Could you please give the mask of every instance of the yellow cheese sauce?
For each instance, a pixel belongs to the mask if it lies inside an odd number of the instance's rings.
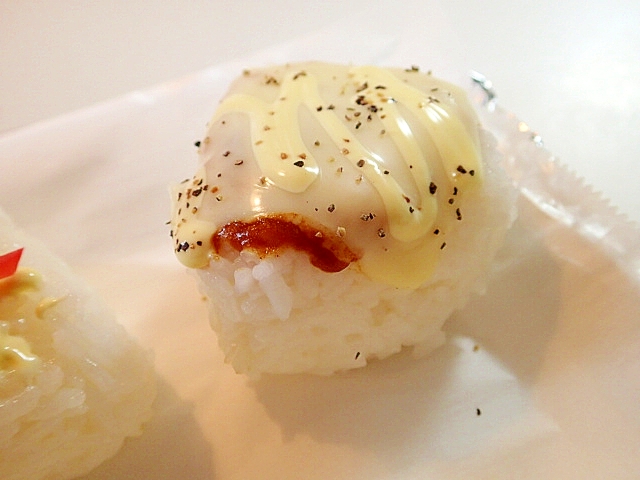
[[[199,147],[201,165],[197,175],[175,188],[172,233],[178,258],[192,268],[206,267],[216,253],[212,248],[212,236],[229,222],[250,221],[261,216],[293,214],[303,217],[325,235],[328,230],[347,245],[357,258],[353,265],[374,280],[404,288],[415,288],[429,278],[446,243],[446,235],[464,219],[464,199],[482,182],[483,168],[478,137],[478,122],[464,92],[450,84],[412,68],[408,70],[344,66],[319,63],[301,63],[243,73],[220,104]]]
[[[32,342],[27,338],[35,338],[45,330],[39,324],[43,322],[42,317],[44,311],[51,306],[50,299],[42,299],[39,290],[41,279],[38,273],[29,269],[21,268],[12,276],[0,281],[0,398],[10,396],[21,390],[33,382],[34,377],[40,372],[43,362],[40,356],[34,353]]]

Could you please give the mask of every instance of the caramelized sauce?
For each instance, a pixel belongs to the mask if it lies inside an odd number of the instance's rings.
[[[322,229],[314,228],[298,216],[293,214],[258,217],[250,221],[235,221],[227,224],[218,230],[212,237],[212,245],[217,253],[224,254],[228,247],[238,252],[247,249],[253,250],[261,257],[278,254],[287,249],[293,249],[307,254],[312,265],[326,272],[338,272],[344,269],[358,258],[340,239]]]

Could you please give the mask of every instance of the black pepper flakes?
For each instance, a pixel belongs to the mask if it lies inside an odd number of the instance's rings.
[[[195,141],[194,143],[195,147],[199,148],[201,144],[201,142],[199,141]]]
[[[480,408],[476,408],[476,414],[477,416],[481,416],[482,414],[482,412]]]
[[[364,159],[360,159],[357,163],[357,166],[361,168],[362,167],[365,165],[365,161]]]
[[[436,193],[437,189],[437,185],[433,182],[431,182],[429,186],[429,191],[432,195]]]
[[[232,153],[228,150],[223,153],[223,157],[227,157]]]
[[[446,242],[443,242],[440,247],[441,250],[445,248],[446,246]]]
[[[335,211],[335,206],[334,204],[330,204],[327,208],[328,212],[330,212],[330,213],[334,211]]]
[[[433,232],[434,235],[439,235],[440,231],[437,227]]]
[[[196,197],[200,195],[202,193],[203,189],[202,187],[191,192],[192,195]]]
[[[356,352],[355,356],[355,360],[357,360],[361,354],[360,352]]]
[[[304,165],[304,161],[300,160],[297,161],[292,164],[298,167],[303,167]]]
[[[386,231],[385,233],[384,229],[380,228],[379,230],[378,228],[377,234],[380,238],[384,238],[386,235]]]
[[[234,162],[234,165],[239,166],[243,164],[245,162],[242,160],[238,160]]]
[[[462,220],[462,216],[461,213],[460,208],[457,208],[456,211],[456,216],[458,221]]]
[[[468,173],[467,172],[467,171],[462,165],[458,165],[457,169],[456,169],[459,173],[464,174]]]

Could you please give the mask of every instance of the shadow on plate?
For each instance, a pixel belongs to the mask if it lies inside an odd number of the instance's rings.
[[[177,479],[208,480],[214,478],[211,449],[211,445],[204,437],[193,413],[193,406],[178,397],[173,389],[165,381],[159,380],[158,393],[154,407],[154,416],[145,426],[141,436],[127,439],[118,453],[80,480],[141,480],[173,480]]]
[[[541,238],[536,238],[535,233],[524,228],[520,223],[516,222],[496,263],[498,267],[485,295],[473,298],[462,311],[456,313],[445,323],[444,330],[449,336],[464,336],[473,338],[479,347],[487,350],[523,383],[531,384],[540,370],[547,347],[557,328],[557,319],[562,303],[562,293],[560,289],[562,266],[556,257],[550,253]]]

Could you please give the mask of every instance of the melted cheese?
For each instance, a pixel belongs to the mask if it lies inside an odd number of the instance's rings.
[[[35,376],[39,371],[41,366],[41,359],[32,353],[31,348],[26,339],[20,336],[10,335],[4,333],[0,333],[0,370],[4,373],[9,373],[16,372],[24,378],[29,380]]]
[[[400,287],[415,287],[429,278],[448,232],[461,218],[464,195],[482,181],[482,162],[478,146],[477,122],[463,92],[450,84],[419,73],[373,67],[354,67],[309,63],[253,72],[240,78],[220,105],[210,124],[209,132],[200,148],[202,167],[196,176],[176,190],[172,230],[178,256],[188,267],[204,267],[211,259],[210,235],[230,221],[250,219],[258,215],[297,213],[336,232],[359,257],[358,267],[371,278]]]
[[[0,380],[10,375],[16,376],[28,384],[40,370],[42,365],[42,360],[32,352],[31,344],[24,336],[9,332],[10,326],[22,322],[33,322],[31,312],[36,313],[38,306],[34,304],[38,298],[37,292],[41,281],[41,276],[32,269],[20,268],[12,277],[4,279],[0,282],[0,321]],[[6,385],[0,384],[4,389]]]

